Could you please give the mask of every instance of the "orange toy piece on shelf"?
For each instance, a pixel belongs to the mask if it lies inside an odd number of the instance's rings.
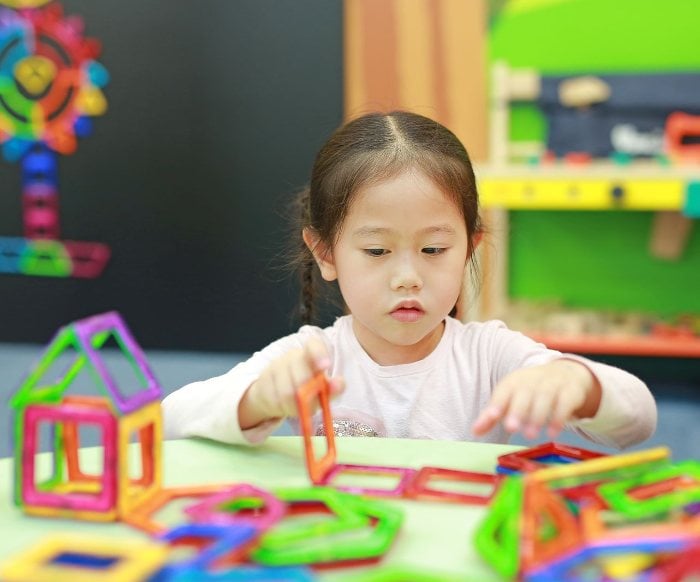
[[[695,163],[700,162],[700,146],[695,140],[700,137],[700,116],[692,115],[678,111],[668,116],[665,128],[667,148],[669,156],[674,160],[680,162],[691,162]]]

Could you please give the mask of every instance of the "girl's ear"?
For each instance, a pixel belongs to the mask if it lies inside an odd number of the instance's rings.
[[[468,265],[469,261],[476,252],[483,239],[484,235],[484,231],[479,231],[474,234],[472,238],[472,248],[470,253],[467,258],[466,265]]]
[[[326,244],[321,241],[318,235],[313,229],[307,227],[302,230],[303,240],[311,252],[315,260],[318,265],[323,279],[327,281],[332,281],[337,279],[337,275],[331,251]]]

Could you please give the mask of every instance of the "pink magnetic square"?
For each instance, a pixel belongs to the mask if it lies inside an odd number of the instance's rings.
[[[346,464],[335,464],[325,476],[320,484],[326,486],[330,486],[340,490],[362,495],[362,494],[378,496],[401,497],[416,473],[416,469],[406,468],[362,465]],[[341,486],[335,485],[331,482],[342,472],[362,473],[370,475],[400,475],[400,480],[396,487],[392,489],[383,489],[354,486]]]
[[[24,445],[22,453],[22,499],[25,504],[40,507],[51,507],[79,511],[108,511],[116,506],[117,490],[117,422],[111,412],[77,404],[39,405],[28,405],[25,411],[24,436]],[[38,448],[37,435],[39,422],[52,422],[58,424],[68,421],[78,423],[91,423],[102,427],[104,452],[103,473],[100,480],[102,487],[100,492],[94,495],[81,493],[60,493],[38,490],[35,480],[35,457]]]

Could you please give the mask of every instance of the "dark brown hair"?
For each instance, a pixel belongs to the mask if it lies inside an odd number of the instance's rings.
[[[473,273],[477,271],[474,259],[475,236],[482,232],[478,206],[478,195],[472,165],[466,150],[457,137],[440,123],[420,115],[404,111],[395,111],[388,113],[370,113],[348,122],[333,133],[317,154],[313,167],[309,186],[301,192],[298,198],[298,223],[295,230],[300,244],[295,262],[300,272],[301,294],[300,316],[303,323],[313,322],[314,305],[320,278],[313,256],[300,237],[303,228],[310,228],[328,248],[332,248],[355,195],[361,187],[393,177],[409,168],[417,168],[436,183],[446,195],[452,198],[464,217],[468,235],[468,253]]]

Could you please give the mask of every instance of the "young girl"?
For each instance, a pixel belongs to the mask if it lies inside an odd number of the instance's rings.
[[[640,442],[654,433],[657,407],[647,387],[639,379],[622,370],[573,355],[553,351],[496,321],[463,324],[453,317],[468,266],[473,264],[475,248],[482,234],[474,173],[466,151],[455,135],[435,121],[409,112],[364,115],[337,130],[317,154],[308,190],[301,196],[301,257],[303,316],[311,318],[317,273],[327,282],[337,281],[348,313],[324,329],[305,324],[298,332],[275,341],[222,376],[188,385],[168,396],[162,403],[167,437],[201,436],[232,443],[261,443],[285,418],[296,416],[294,392],[320,370],[327,374],[333,396],[334,427],[320,426],[320,414],[316,414],[316,435],[332,429],[336,434],[479,441],[505,443],[515,430],[535,439],[544,427],[549,438],[554,438],[564,426],[600,444],[621,448]]]

